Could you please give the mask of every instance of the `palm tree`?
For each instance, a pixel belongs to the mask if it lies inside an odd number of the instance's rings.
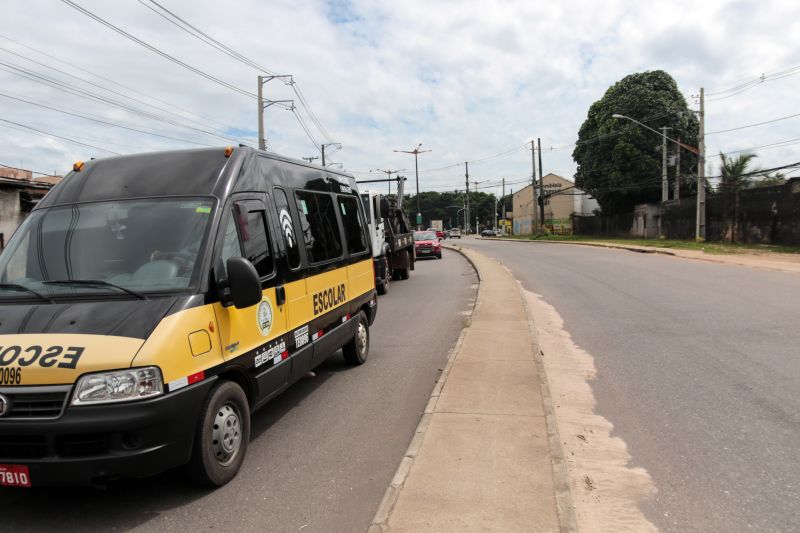
[[[723,194],[723,216],[725,221],[726,233],[730,235],[730,242],[737,240],[739,229],[740,190],[749,186],[751,181],[749,176],[754,171],[748,168],[753,159],[757,158],[757,154],[747,153],[741,154],[734,158],[726,156],[724,153],[720,152],[721,163],[720,167],[721,181],[720,188]],[[734,198],[734,204],[733,223],[729,225],[728,214],[728,200],[732,195]]]

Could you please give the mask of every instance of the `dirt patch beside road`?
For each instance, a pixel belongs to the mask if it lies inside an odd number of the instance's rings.
[[[596,374],[593,357],[573,343],[570,334],[565,330],[562,318],[554,308],[533,292],[524,291],[534,323],[552,397],[569,479],[579,530],[584,533],[593,532],[636,532],[657,531],[656,527],[648,521],[639,509],[636,503],[652,494],[656,490],[646,469],[629,467],[630,456],[624,440],[610,436],[614,426],[609,421],[593,412],[596,404],[589,382]]]

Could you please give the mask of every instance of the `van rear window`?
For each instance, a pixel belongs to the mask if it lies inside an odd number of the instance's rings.
[[[328,194],[305,191],[296,191],[295,195],[307,257],[310,263],[317,263],[337,258],[342,256],[343,248],[340,235],[338,222],[335,211],[332,197]]]

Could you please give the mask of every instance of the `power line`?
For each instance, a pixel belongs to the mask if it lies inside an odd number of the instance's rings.
[[[730,132],[757,126],[764,125],[788,119],[793,118],[800,116],[800,113],[795,114],[774,119],[762,122],[732,128],[728,129],[709,132],[705,133],[705,135],[710,135],[714,134]]]
[[[138,0],[139,3],[156,14],[190,35],[230,57],[258,71],[275,76],[274,72],[214,38],[207,33],[198,28],[154,0],[149,1],[162,11],[160,11],[147,4],[142,0]],[[302,106],[315,126],[329,142],[333,142],[332,138],[313,111],[310,105],[294,80],[288,83],[292,88]]]
[[[66,4],[98,22],[128,39],[153,52],[166,59],[217,84],[243,95],[255,99],[257,95],[211,75],[179,59],[140,39],[125,31],[77,4],[71,0],[61,0]]]
[[[0,118],[0,121],[19,127],[14,129],[23,128],[24,130],[28,130],[35,133],[49,137],[63,140],[72,143],[98,150],[104,151],[116,155],[123,155],[116,152],[76,140],[65,137],[43,130],[38,129],[31,126]]]
[[[149,103],[139,99],[135,98],[116,90],[108,88],[65,71],[48,65],[7,49],[0,48],[3,51],[33,63],[84,83],[100,89],[154,109],[162,113],[166,113],[182,120],[186,120],[206,127],[205,123],[183,116],[172,111]],[[186,126],[194,129],[198,129],[191,126]],[[207,132],[202,129],[197,131]]]
[[[15,170],[28,171],[32,173],[32,174],[36,174],[53,177],[55,174],[53,173],[36,171],[31,169],[25,169],[1,163],[0,162],[0,167],[3,167]]]
[[[81,114],[61,108],[54,107],[50,105],[39,103],[17,96],[0,91],[0,97],[3,97],[61,113],[79,118],[114,127],[167,139],[203,146],[214,146],[208,144],[196,142],[191,140],[168,136],[145,130],[138,129],[118,122],[114,123],[90,116]]]
[[[81,88],[27,69],[11,63],[0,61],[0,69],[38,83],[41,83],[76,96],[126,110],[134,114],[175,126],[193,130],[214,137],[222,138],[228,141],[238,142],[237,139],[192,126],[179,123],[167,118],[142,110],[119,101]]]
[[[97,78],[113,84],[118,87],[122,88],[150,99],[170,107],[195,116],[203,120],[203,123],[213,123],[225,130],[231,127],[227,125],[205,116],[163,100],[124,84],[120,83],[115,80],[90,71],[75,64],[41,50],[33,47],[4,35],[0,34],[0,37],[10,42],[66,65]]]

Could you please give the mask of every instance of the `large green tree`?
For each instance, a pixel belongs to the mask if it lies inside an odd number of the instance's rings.
[[[692,146],[697,144],[698,122],[673,79],[668,73],[658,70],[629,75],[611,86],[600,100],[593,103],[580,129],[573,157],[578,166],[575,176],[576,186],[590,193],[598,200],[604,213],[627,212],[636,204],[661,201],[662,136],[626,119],[612,118],[616,113],[634,119],[658,131],[663,126],[669,127],[668,136]],[[696,189],[694,177],[697,160],[692,153],[684,149],[681,153],[681,174],[686,177],[681,183],[682,194],[692,194]],[[668,141],[668,154],[674,154],[677,145]],[[674,167],[669,167],[670,180],[674,175]]]

